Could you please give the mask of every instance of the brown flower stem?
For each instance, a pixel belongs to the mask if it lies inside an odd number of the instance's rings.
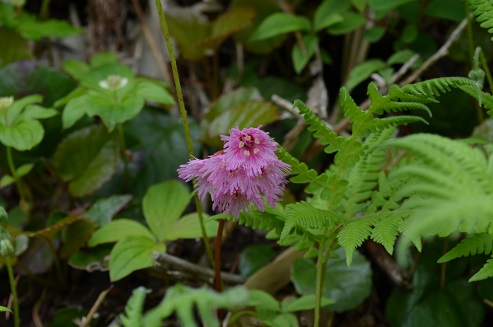
[[[222,291],[221,266],[221,256],[222,238],[224,226],[225,221],[222,218],[219,222],[217,234],[215,241],[215,251],[214,255],[215,261],[215,275],[214,280],[215,290],[219,293],[223,292]],[[223,310],[218,310],[217,313],[218,319],[222,321],[224,314]]]

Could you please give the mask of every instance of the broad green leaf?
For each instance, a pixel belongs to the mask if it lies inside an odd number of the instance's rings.
[[[274,300],[273,296],[266,292],[259,290],[250,290],[249,292],[248,305],[260,308],[269,310],[275,312],[279,312],[280,310],[280,306],[279,302],[275,299]]]
[[[128,148],[135,152],[141,153],[145,158],[133,182],[129,188],[133,195],[143,196],[148,189],[158,181],[162,181],[177,178],[177,168],[182,164],[186,163],[190,159],[187,152],[183,150],[187,147],[186,140],[183,131],[183,126],[179,118],[175,118],[170,116],[161,110],[150,108],[145,108],[138,116],[130,121],[124,124],[124,127]],[[200,135],[197,123],[192,118],[189,122],[193,141],[194,155],[198,157],[201,150],[202,143],[198,142]]]
[[[435,1],[430,1],[425,10],[425,14],[433,17],[447,19],[458,23],[465,18],[466,13],[464,3],[459,0],[433,0]]]
[[[45,108],[41,106],[37,105],[28,105],[21,113],[17,118],[16,121],[19,121],[31,119],[43,119],[52,117],[58,114],[59,113],[55,110],[50,108]]]
[[[199,42],[206,40],[211,34],[211,25],[204,16],[200,15],[197,10],[190,8],[175,8],[166,11],[166,18],[169,28],[170,34],[177,43],[181,54],[186,58],[194,60],[201,58],[206,54],[207,48],[198,46]]]
[[[0,126],[0,142],[7,146],[12,147],[20,151],[28,150],[40,143],[44,135],[44,130],[42,126],[38,121],[32,120],[27,120],[19,123],[10,127]]]
[[[2,22],[2,25],[12,28],[16,28],[16,14],[14,6],[10,3],[2,2],[0,2],[0,22]]]
[[[84,62],[77,60],[67,60],[62,63],[63,70],[69,74],[69,75],[75,79],[80,80],[84,77],[84,76],[90,69],[89,65]]]
[[[30,104],[43,101],[43,105],[52,106],[55,101],[69,93],[74,87],[74,83],[68,76],[53,68],[48,67],[35,61],[21,61],[9,65],[0,70],[0,97],[7,96],[14,96],[15,101],[27,94],[39,94],[39,101],[35,101]]]
[[[35,16],[28,14],[24,12],[20,15],[18,28],[23,37],[32,40],[38,40],[44,37],[66,37],[76,35],[80,33],[81,29],[76,28],[69,24],[67,21],[63,20],[50,19],[42,21],[41,20],[37,20]]]
[[[321,3],[317,9],[314,16],[313,28],[315,32],[319,31],[343,20],[341,13],[347,10],[351,7],[351,3],[347,0],[326,0]]]
[[[255,11],[249,7],[234,7],[218,16],[212,23],[211,34],[208,38],[200,42],[198,45],[208,48],[216,49],[229,37],[238,31],[250,24],[255,15]]]
[[[117,64],[118,60],[118,58],[115,52],[101,52],[94,55],[90,58],[90,66],[94,68],[111,64]]]
[[[255,32],[253,34],[250,39],[253,41],[267,39],[276,36],[292,32],[299,31],[309,31],[311,27],[311,24],[307,17],[297,16],[286,13],[274,13],[265,19]]]
[[[104,259],[109,257],[111,251],[114,245],[115,244],[109,244],[100,245],[94,248],[86,248],[79,251],[71,255],[68,259],[68,264],[73,268],[80,270],[84,270],[89,272],[98,271],[104,271],[108,269],[107,265],[107,261]]]
[[[10,175],[6,174],[5,176],[4,174],[0,180],[0,188],[6,187],[7,186],[15,182],[15,179]]]
[[[366,6],[368,0],[351,0],[351,2],[356,9],[360,12],[363,12]]]
[[[96,223],[100,226],[103,226],[110,222],[114,215],[130,202],[132,196],[128,195],[114,195],[110,197],[102,199],[98,199],[83,215]]]
[[[152,257],[153,252],[165,252],[165,244],[156,244],[155,241],[143,236],[130,236],[118,242],[111,252],[109,264],[110,274],[110,278],[112,282],[119,280],[127,276],[131,273],[137,270],[152,267],[155,261]]]
[[[87,101],[88,95],[84,95],[77,97],[68,102],[64,109],[62,114],[62,118],[63,128],[67,129],[71,127],[80,119],[86,114],[88,108]]]
[[[480,326],[484,316],[484,307],[481,300],[477,295],[472,284],[458,280],[453,282],[448,282],[444,290],[439,290],[437,286],[432,289],[427,289],[419,288],[412,291],[406,291],[396,287],[387,301],[386,316],[392,326],[407,326],[411,327],[432,326],[467,327]]]
[[[32,58],[32,56],[29,50],[28,43],[16,30],[11,29],[4,26],[0,26],[0,38],[2,41],[2,45],[3,49],[0,53],[0,68],[14,62],[28,60]],[[1,16],[0,21],[2,21]]]
[[[85,98],[87,107],[86,111],[89,116],[99,116],[103,121],[109,132],[113,131],[117,124],[125,122],[135,117],[142,109],[144,105],[144,100],[138,96],[129,96],[119,102],[114,102],[108,98],[93,93],[87,95]]]
[[[166,90],[166,84],[160,82],[142,78],[138,78],[136,81],[135,90],[136,94],[146,100],[160,103],[166,105],[171,105],[175,103],[173,96]]]
[[[329,34],[339,35],[345,34],[363,26],[366,22],[366,18],[362,15],[351,11],[346,11],[348,12],[342,13],[342,20],[336,23],[329,26],[327,30]]]
[[[373,26],[365,31],[365,37],[368,42],[373,43],[377,42],[382,38],[385,33],[386,29],[380,26]]]
[[[17,122],[19,122],[17,118],[22,112],[25,108],[27,106],[31,104],[37,103],[42,101],[42,96],[40,95],[30,95],[19,99],[13,99],[15,100],[13,104],[8,108],[6,116],[6,121],[5,125],[9,126],[14,124]]]
[[[349,92],[358,85],[365,80],[370,77],[371,74],[385,67],[386,67],[386,63],[379,59],[371,59],[364,62],[353,68],[348,78],[346,85]]]
[[[127,238],[133,236],[137,236],[147,238],[155,243],[155,239],[154,237],[147,227],[136,221],[128,219],[118,219],[113,221],[98,229],[92,236],[88,243],[88,245],[92,247],[100,244],[107,243],[116,242]]]
[[[192,213],[182,217],[178,220],[171,226],[170,230],[166,232],[166,240],[187,239],[200,238],[202,234],[200,225],[198,215],[197,213]],[[206,235],[209,237],[213,237],[217,235],[218,225],[218,221],[207,221],[205,224]],[[203,214],[204,222],[208,216],[207,214]]]
[[[252,275],[257,271],[266,265],[274,258],[276,254],[272,247],[264,244],[253,244],[244,249],[241,254],[238,267],[240,274],[244,277],[248,277]]]
[[[29,173],[32,169],[34,166],[33,162],[28,164],[25,164],[21,166],[16,169],[16,174],[18,178],[22,177]]]
[[[75,196],[83,196],[91,193],[98,189],[106,182],[110,179],[115,172],[119,158],[118,147],[118,143],[115,139],[115,135],[108,134],[104,128],[92,126],[77,131],[71,134],[60,143],[54,155],[54,163],[57,170],[63,180],[69,183],[69,191]]]
[[[240,7],[240,8],[247,7],[252,8],[255,13],[252,23],[234,34],[235,41],[243,45],[247,51],[257,54],[267,54],[277,47],[281,46],[287,35],[280,35],[276,37],[258,41],[252,41],[250,38],[264,20],[269,16],[280,11],[280,10],[277,0],[232,0],[229,7],[233,8]]]
[[[305,295],[299,298],[289,298],[281,302],[281,312],[293,312],[305,310],[311,310],[315,308],[316,302],[316,298],[315,294],[308,294],[310,295]],[[322,298],[321,305],[323,307],[328,305],[334,303],[334,301],[326,298]]]
[[[337,312],[342,312],[356,308],[369,296],[372,284],[371,277],[372,273],[368,261],[361,255],[357,252],[355,252],[351,266],[347,266],[343,248],[340,248],[335,251],[339,257],[328,259],[324,280],[323,296],[334,301],[328,308]],[[316,268],[315,263],[306,259],[298,259],[294,262],[291,279],[298,293],[304,295],[315,294]]]
[[[218,135],[225,134],[232,128],[238,126],[240,129],[253,126],[266,125],[279,119],[279,113],[277,107],[266,101],[261,101],[251,100],[234,107],[224,112],[214,119],[209,125],[208,138],[207,142],[216,143],[218,142]]]
[[[97,225],[92,221],[88,219],[80,219],[72,224],[71,224],[64,229],[62,235],[62,239],[63,243],[59,250],[59,254],[61,259],[66,259],[73,254],[83,247],[91,237]]]
[[[369,5],[370,9],[377,11],[386,11],[397,8],[397,7],[409,2],[413,2],[417,0],[369,0]]]
[[[204,117],[207,120],[211,121],[222,113],[233,107],[238,105],[249,100],[262,100],[262,97],[259,92],[257,88],[251,87],[243,87],[237,89],[222,96],[211,105],[209,109],[206,113]]]
[[[291,56],[294,67],[297,74],[300,74],[303,69],[308,63],[315,53],[315,49],[317,45],[319,40],[317,36],[312,34],[308,34],[303,37],[303,41],[305,46],[305,51],[301,50],[298,43],[294,43],[292,51]]]
[[[150,229],[157,239],[160,241],[167,239],[168,232],[172,231],[172,227],[180,217],[188,204],[190,200],[190,194],[187,188],[178,181],[173,180],[152,186],[147,192],[143,200],[143,212]]]
[[[407,62],[410,58],[414,56],[415,54],[412,50],[406,49],[394,53],[393,55],[388,58],[387,63],[388,65],[401,64]]]

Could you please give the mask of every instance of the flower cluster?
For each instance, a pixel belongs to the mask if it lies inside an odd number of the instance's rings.
[[[209,158],[192,160],[178,168],[179,177],[187,181],[197,178],[196,185],[199,196],[203,201],[207,194],[211,194],[214,208],[226,214],[230,213],[238,219],[241,210],[247,210],[251,202],[262,212],[265,208],[262,195],[264,196],[269,204],[274,207],[283,194],[286,182],[286,176],[290,170],[290,166],[278,159],[276,155],[277,143],[270,138],[267,133],[259,128],[246,128],[242,130],[236,128],[230,129],[230,136],[220,136],[224,142],[224,148]]]

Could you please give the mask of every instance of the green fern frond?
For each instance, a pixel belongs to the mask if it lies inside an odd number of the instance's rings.
[[[307,165],[294,157],[288,152],[284,148],[280,148],[276,151],[277,157],[285,163],[291,165],[291,170],[290,174],[293,175],[290,179],[291,182],[296,183],[308,183],[314,181],[318,175],[316,171],[312,169],[309,169]]]
[[[142,318],[143,306],[146,294],[150,293],[150,290],[143,287],[139,287],[135,289],[134,288],[131,298],[129,299],[125,308],[125,314],[121,314],[119,317],[124,327],[137,327],[142,326]]]
[[[376,119],[372,121],[367,125],[367,129],[373,132],[383,129],[391,128],[395,127],[410,124],[408,123],[421,122],[427,124],[429,123],[421,117],[417,116],[397,116],[393,117],[387,117],[379,119]]]
[[[348,266],[351,264],[353,255],[356,248],[358,247],[368,238],[372,231],[372,226],[378,221],[378,217],[370,217],[372,218],[355,219],[351,221],[345,226],[342,229],[337,236],[339,243],[344,249],[346,253],[346,262]]]
[[[400,92],[397,92],[398,89],[409,96],[413,96],[423,100],[419,102],[432,101],[436,101],[436,97],[452,90],[452,88],[460,88],[464,86],[469,86],[473,88],[478,95],[479,101],[481,104],[481,92],[475,83],[470,79],[462,77],[445,77],[441,78],[437,78],[428,80],[421,82],[406,85],[402,87],[394,87],[389,90],[389,96],[393,99],[399,99]]]
[[[438,263],[443,263],[461,257],[478,254],[484,253],[485,254],[489,254],[492,252],[493,244],[493,235],[485,233],[481,233],[477,234],[473,234],[469,235],[458,244],[451,250],[441,257],[438,261]]]
[[[471,10],[476,17],[476,19],[480,24],[481,27],[487,29],[490,34],[493,34],[493,4],[488,0],[467,0]],[[493,40],[493,36],[491,39]]]
[[[293,228],[297,227],[303,230],[312,229],[316,229],[320,230],[324,227],[337,220],[337,216],[335,214],[328,211],[313,207],[312,205],[303,201],[287,205],[285,210],[286,216],[286,222],[283,230],[280,236],[280,242],[283,242],[291,232]]]
[[[353,99],[350,95],[346,88],[342,87],[339,94],[341,106],[343,108],[345,117],[349,117],[352,125],[352,137],[359,139],[359,138],[364,137],[368,134],[368,129],[366,126],[374,120],[373,114],[368,111],[364,111],[355,103]]]
[[[399,232],[399,227],[403,220],[403,213],[399,211],[393,211],[385,213],[385,218],[381,219],[374,227],[371,236],[372,240],[383,245],[388,253],[392,254],[397,236]]]
[[[481,92],[478,96],[478,94],[474,88],[468,85],[466,85],[461,87],[462,90],[466,93],[470,95],[480,102],[481,102],[483,107],[487,110],[487,114],[492,118],[493,118],[493,96],[490,94],[485,92]]]
[[[241,287],[232,288],[220,293],[205,288],[195,289],[184,286],[180,284],[177,284],[167,290],[166,294],[162,302],[156,307],[145,314],[144,319],[144,327],[158,327],[162,325],[161,321],[166,318],[175,313],[183,326],[192,327],[197,325],[195,318],[195,311],[196,309],[204,325],[211,327],[220,326],[216,316],[216,309],[223,308],[231,309],[241,307],[246,305],[248,300],[248,292],[245,288]]]
[[[393,128],[388,128],[372,133],[365,141],[365,150],[360,159],[353,168],[348,179],[348,184],[346,190],[346,197],[348,200],[347,212],[351,215],[359,211],[357,204],[361,203],[368,200],[377,185],[378,178],[382,169],[382,163],[385,158],[386,149],[380,145],[384,142],[391,138],[395,131]]]
[[[248,213],[241,212],[238,220],[231,215],[220,214],[209,217],[208,219],[217,220],[221,219],[230,221],[255,229],[269,231],[274,230],[280,232],[284,226],[283,210],[282,206],[278,205],[276,209],[268,207],[266,207],[264,212],[259,211],[257,208],[251,205]]]
[[[435,135],[423,134],[417,134],[389,142],[390,144],[408,151],[418,156],[424,163],[415,162],[404,166],[408,170],[413,169],[409,166],[420,167],[415,169],[422,171],[421,175],[422,179],[432,183],[434,179],[438,179],[450,186],[453,183],[456,187],[461,188],[468,187],[468,193],[477,190],[481,193],[485,191],[493,191],[493,184],[489,182],[491,176],[487,175],[487,161],[484,155],[479,149],[473,148],[466,144]],[[402,167],[395,170],[393,175],[400,175],[399,171]],[[415,172],[409,175],[413,175],[417,172]],[[440,183],[434,183],[436,186]]]
[[[381,115],[385,112],[389,113],[393,112],[397,112],[407,110],[422,110],[427,112],[431,117],[431,112],[428,107],[420,102],[431,102],[426,99],[428,101],[423,101],[423,97],[418,97],[414,95],[409,95],[402,91],[401,92],[401,96],[397,98],[400,101],[396,101],[391,95],[397,92],[398,86],[392,85],[389,91],[389,95],[383,97],[379,92],[376,83],[373,82],[368,85],[368,93],[370,101],[370,107],[368,108],[368,112],[375,114]]]
[[[493,258],[489,259],[488,259],[487,263],[474,275],[469,279],[469,282],[473,282],[483,280],[487,278],[493,277]]]
[[[305,123],[309,125],[308,130],[313,132],[314,137],[319,138],[321,145],[326,145],[328,146],[324,149],[326,153],[331,153],[345,148],[347,141],[344,137],[338,135],[334,132],[318,117],[300,100],[295,100],[294,106],[298,108],[300,112],[304,117]]]

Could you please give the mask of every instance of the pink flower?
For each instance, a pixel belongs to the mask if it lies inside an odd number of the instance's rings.
[[[277,150],[277,143],[270,138],[267,133],[261,130],[260,131],[260,126],[257,128],[246,128],[240,131],[237,127],[230,130],[230,136],[221,136],[221,140],[225,141],[224,150],[229,158],[227,165],[227,169],[236,169],[241,166],[249,176],[255,176],[261,173],[261,169],[267,167],[271,161],[278,159],[274,152]]]
[[[202,160],[194,159],[183,165],[178,169],[179,177],[188,182],[196,177],[196,186],[199,197],[204,200],[206,195],[210,193],[213,203],[212,208],[227,214],[231,213],[234,217],[238,218],[241,211],[248,211],[248,206],[252,203],[261,211],[265,210],[264,196],[270,206],[275,207],[276,203],[281,200],[287,182],[286,177],[290,170],[290,166],[279,160],[275,154],[277,143],[272,140],[267,133],[262,131],[258,128],[248,128],[241,130],[234,128],[230,130],[230,136],[221,136],[222,141],[226,141],[222,150],[210,157]]]

